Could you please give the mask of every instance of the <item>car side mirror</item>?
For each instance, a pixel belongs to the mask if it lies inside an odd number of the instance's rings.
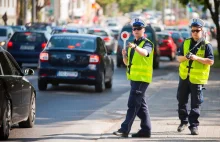
[[[34,75],[34,70],[29,68],[28,68],[24,70],[24,75],[26,76],[30,75]]]

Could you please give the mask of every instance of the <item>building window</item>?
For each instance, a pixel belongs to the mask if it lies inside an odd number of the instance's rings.
[[[8,0],[8,7],[10,7],[10,1],[12,0]]]
[[[2,5],[2,0],[0,0],[0,8]]]
[[[7,7],[7,0],[4,0],[4,7]]]
[[[77,8],[80,8],[81,4],[81,0],[77,0]]]

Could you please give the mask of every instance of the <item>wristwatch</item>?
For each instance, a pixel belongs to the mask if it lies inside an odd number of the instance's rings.
[[[136,43],[134,49],[137,47]]]

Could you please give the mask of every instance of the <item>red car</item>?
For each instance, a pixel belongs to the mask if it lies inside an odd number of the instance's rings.
[[[175,59],[176,55],[177,48],[175,43],[172,38],[172,35],[170,33],[158,32],[156,33],[157,37],[159,46],[160,54],[160,56],[170,57],[169,58],[171,61]]]

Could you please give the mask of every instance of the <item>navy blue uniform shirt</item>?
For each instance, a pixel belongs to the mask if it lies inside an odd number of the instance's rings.
[[[203,58],[208,58],[212,60],[214,60],[214,57],[212,45],[209,43],[205,45],[205,57]],[[198,50],[202,43],[203,45],[204,41],[202,42],[198,44],[200,45],[196,45],[198,46],[192,50],[191,53],[196,54]],[[183,45],[182,43],[182,45],[179,49],[178,54],[180,56],[184,56]],[[191,39],[190,49],[191,49],[195,46],[197,42],[192,38]],[[192,62],[194,61],[190,60],[189,62],[189,66],[191,66]]]

